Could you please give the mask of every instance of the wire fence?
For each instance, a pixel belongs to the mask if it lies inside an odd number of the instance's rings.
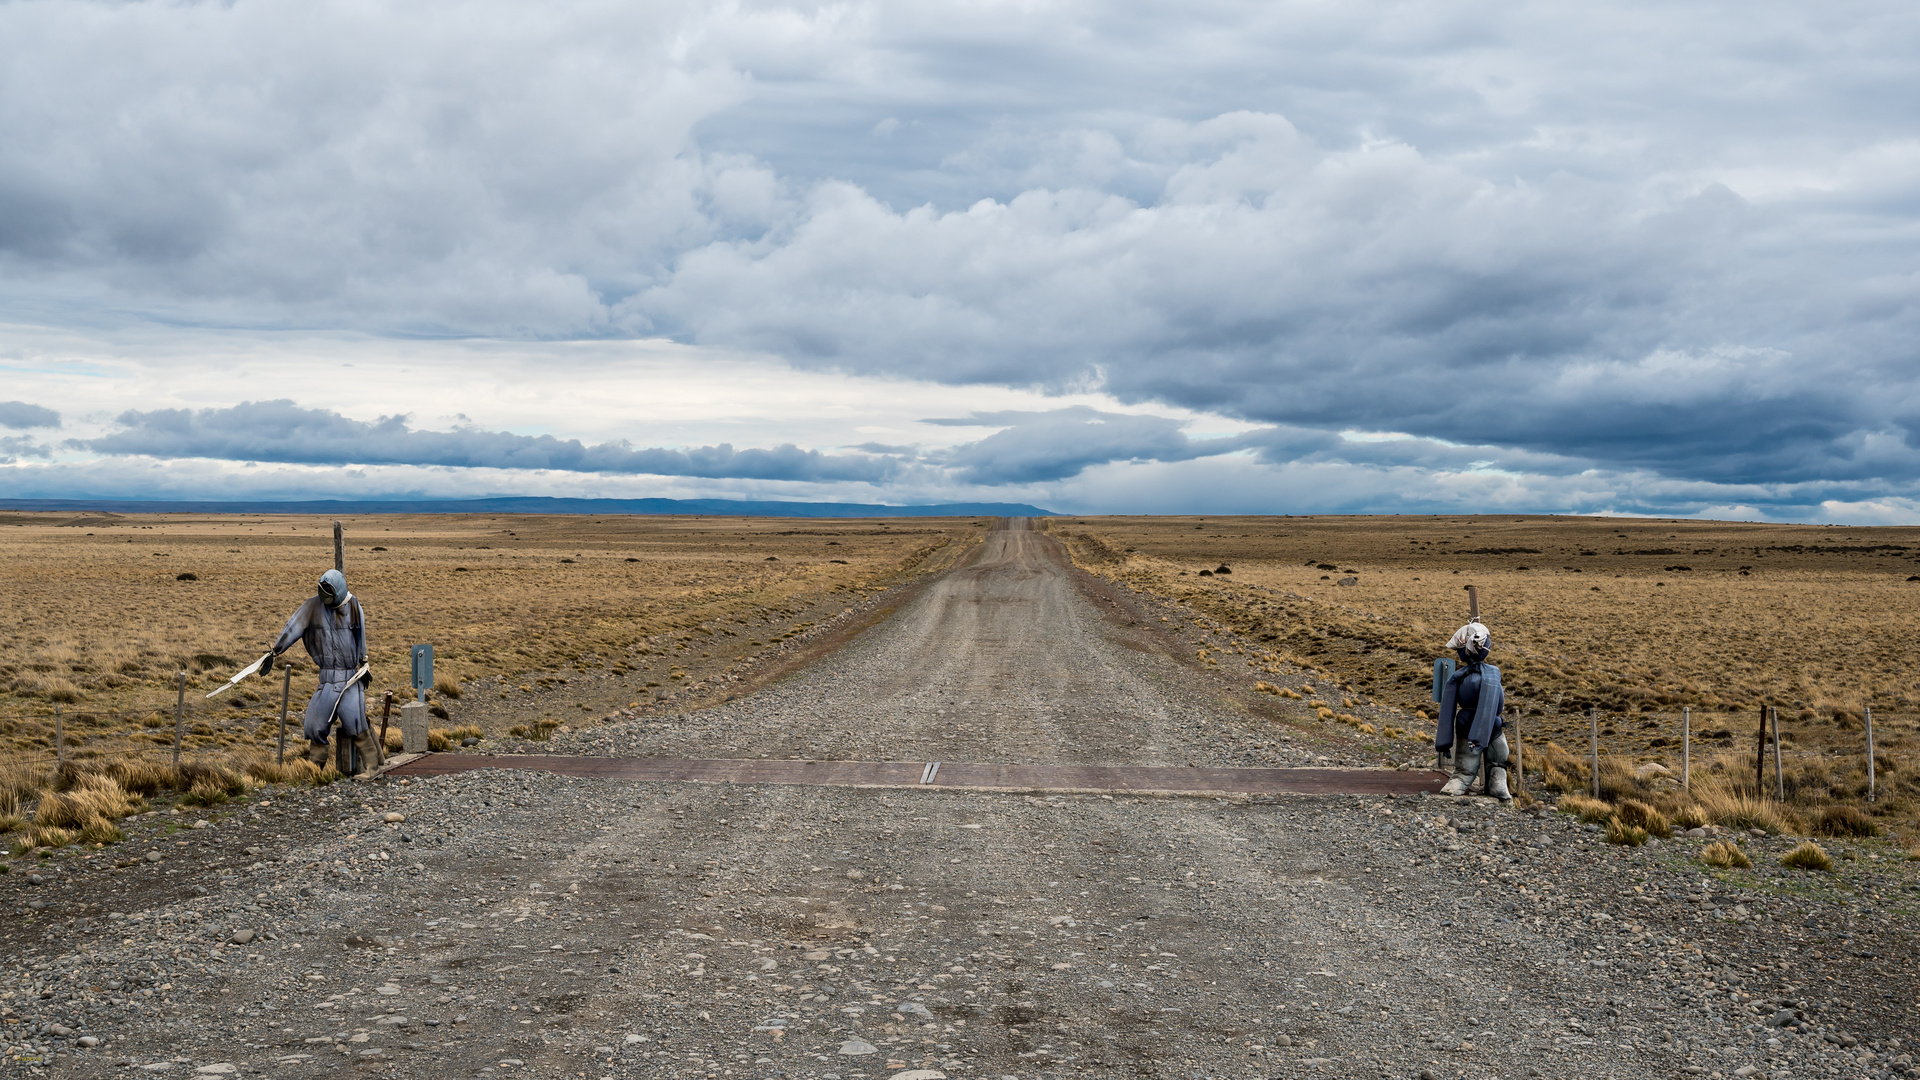
[[[1558,747],[1583,765],[1588,781],[1597,786],[1599,761],[1612,758],[1657,759],[1684,788],[1704,770],[1743,793],[1778,801],[1812,798],[1883,800],[1896,788],[1911,787],[1920,781],[1909,770],[1914,749],[1908,737],[1920,732],[1920,714],[1879,712],[1869,706],[1833,717],[1786,716],[1782,706],[1758,706],[1710,712],[1687,709],[1661,714],[1548,713],[1525,717],[1521,725],[1533,728],[1528,748],[1534,756],[1525,767],[1537,773],[1548,741],[1574,743]]]

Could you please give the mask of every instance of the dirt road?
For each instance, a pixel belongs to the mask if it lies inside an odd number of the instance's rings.
[[[624,782],[491,770],[282,796],[150,842],[158,860],[118,870],[49,870],[38,938],[16,935],[21,971],[7,991],[15,1060],[57,1075],[344,1075],[602,1077],[1037,1077],[1462,1076],[1887,1075],[1907,1069],[1897,1037],[1913,1013],[1912,944],[1897,894],[1842,906],[1750,879],[1704,878],[1686,843],[1618,850],[1570,821],[1427,797],[1338,796],[1227,800]],[[1338,756],[1321,738],[1252,717],[1176,652],[1157,612],[1068,570],[1049,539],[1017,524],[992,535],[976,561],[931,583],[891,619],[786,681],[699,714],[598,728],[555,741],[567,753],[1196,765],[1303,764]]]

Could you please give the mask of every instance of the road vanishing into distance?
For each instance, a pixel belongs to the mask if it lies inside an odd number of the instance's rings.
[[[83,913],[63,930],[12,939],[22,970],[12,1011],[75,1000],[64,1026],[101,1044],[42,1039],[61,1055],[32,1066],[61,1076],[192,1075],[771,1078],[1461,1076],[1893,1075],[1901,1016],[1913,1016],[1911,954],[1839,961],[1880,929],[1705,879],[1682,843],[1619,850],[1561,816],[1376,788],[1357,793],[1170,795],[1099,789],[1091,766],[1209,769],[1329,765],[1333,736],[1252,714],[1221,674],[1192,663],[1175,613],[1075,571],[1053,539],[1017,520],[990,533],[973,559],[922,586],[887,619],[786,678],[700,712],[599,727],[555,739],[555,752],[583,757],[896,762],[910,767],[877,783],[689,783],[501,768],[407,774],[278,795],[152,844],[156,861],[45,887]],[[1008,790],[918,782],[927,763],[1060,765],[1063,783]],[[1416,791],[1431,777],[1371,770]]]

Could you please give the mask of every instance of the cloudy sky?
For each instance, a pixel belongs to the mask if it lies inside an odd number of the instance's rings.
[[[0,497],[159,496],[323,497],[508,494],[1029,502],[1073,512],[1537,511],[1920,523],[1920,10],[1893,3],[1194,2],[590,3],[17,0],[0,5]]]

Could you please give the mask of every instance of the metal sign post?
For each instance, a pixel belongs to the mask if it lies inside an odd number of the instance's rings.
[[[411,684],[416,691],[418,701],[424,702],[425,694],[433,685],[433,647],[430,643],[411,646]]]

